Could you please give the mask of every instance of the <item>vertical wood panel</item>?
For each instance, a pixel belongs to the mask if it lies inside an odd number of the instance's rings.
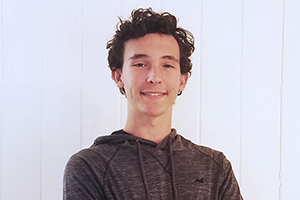
[[[282,51],[282,32],[283,4],[282,0],[270,0],[266,1],[252,0],[244,0],[243,41],[243,62],[242,85],[242,137],[241,152],[242,156],[241,169],[241,183],[244,196],[245,199],[256,199],[273,200],[279,198],[280,143],[280,86]]]
[[[81,20],[81,0],[54,0],[52,1],[43,1],[42,11],[43,17],[43,27],[42,31],[43,35],[42,51],[43,65],[43,141],[42,145],[43,149],[43,174],[42,172],[43,199],[62,199],[62,184],[63,170],[69,156],[80,149],[81,139]]]
[[[115,32],[116,24],[118,23],[121,10],[121,0],[114,1],[113,5],[110,1],[95,1],[83,1],[83,16],[82,14],[83,22],[82,32],[83,42],[83,58],[82,99],[83,147],[90,146],[95,138],[101,135],[107,135],[118,128],[121,128],[120,105],[121,95],[118,88],[112,79],[110,70],[108,66],[106,45],[107,41],[111,39]]]
[[[140,8],[147,8],[151,7],[154,11],[159,12],[161,11],[161,0],[151,0],[153,1],[145,0],[122,0],[122,8],[121,13],[123,18],[124,17],[126,19],[129,17],[132,11],[132,10]]]
[[[201,129],[201,143],[223,152],[231,162],[237,179],[239,179],[239,171],[240,157],[239,153],[240,147],[240,102],[241,88],[240,84],[241,76],[241,27],[242,4],[241,0],[219,1],[203,1],[203,32],[202,39],[203,43],[202,58],[202,82]]]
[[[283,94],[282,111],[282,200],[296,199],[299,198],[299,180],[300,174],[299,170],[300,164],[300,112],[300,43],[300,25],[299,21],[300,17],[300,2],[295,0],[285,0],[285,7],[284,51],[283,68],[283,85],[282,90]]]
[[[2,34],[0,34],[0,194],[3,194],[2,193],[2,166],[3,162],[2,157],[2,145],[3,121],[3,114],[2,110],[3,106],[2,101],[3,96],[2,87],[2,79],[3,81],[2,74],[2,39]],[[2,1],[0,1],[0,33],[2,33]],[[1,200],[1,195],[0,196],[0,200]]]
[[[181,96],[177,98],[173,108],[173,113],[172,126],[177,129],[180,134],[196,143],[199,143],[200,129],[200,111],[199,113],[200,105],[200,64],[201,34],[200,36],[201,28],[201,6],[200,1],[188,1],[183,4],[182,1],[166,0],[162,0],[162,10],[169,12],[174,15],[178,18],[178,25],[183,28],[188,30],[194,35],[195,39],[195,51],[192,55],[192,60],[193,66],[192,71],[192,75],[188,81],[186,88]]]
[[[40,1],[25,1],[21,2],[16,0],[3,0],[2,3],[2,64],[2,117],[2,159],[1,163],[2,167],[2,174],[1,179],[2,183],[1,198],[13,200],[16,199],[40,199],[40,183],[41,161],[41,63],[41,54],[40,50],[41,42],[41,6]]]

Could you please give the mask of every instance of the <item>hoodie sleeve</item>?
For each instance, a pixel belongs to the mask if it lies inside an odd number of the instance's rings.
[[[224,181],[219,192],[219,200],[243,200],[239,187],[239,186],[235,177],[234,173],[232,169],[231,163],[224,157],[223,165],[224,173]]]
[[[106,199],[100,182],[95,175],[91,167],[85,159],[82,156],[74,154],[69,160],[65,168],[63,182],[63,199],[66,200],[102,200]]]

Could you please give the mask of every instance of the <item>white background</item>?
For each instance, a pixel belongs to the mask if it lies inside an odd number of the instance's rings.
[[[126,119],[126,99],[119,94],[118,89],[111,79],[107,61],[106,42],[113,36],[119,15],[127,19],[132,9],[151,6],[155,11],[168,11],[179,17],[179,25],[193,33],[196,39],[196,50],[193,56],[193,73],[182,96],[178,98],[174,107],[173,126],[184,136],[197,143],[222,151],[232,163],[237,178],[240,184],[244,199],[255,200],[297,199],[300,187],[300,41],[300,1],[294,0],[155,0],[148,1],[134,0],[1,0],[1,60],[0,103],[1,107],[0,164],[0,200],[39,199],[62,199],[62,179],[64,167],[69,157],[82,148],[90,146],[95,138],[123,127]]]

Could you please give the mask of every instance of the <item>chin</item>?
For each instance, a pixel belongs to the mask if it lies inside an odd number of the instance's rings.
[[[158,117],[163,115],[163,112],[148,112],[147,115],[151,117],[155,117],[153,118]]]
[[[153,108],[146,108],[145,110],[145,114],[148,116],[155,117],[159,117],[163,115],[168,113],[170,111],[167,109],[162,109],[161,107],[159,108],[155,108],[151,107]]]

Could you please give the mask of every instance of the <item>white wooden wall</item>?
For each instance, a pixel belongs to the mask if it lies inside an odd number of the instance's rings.
[[[175,105],[173,124],[181,134],[195,142],[223,151],[231,161],[245,199],[250,200],[285,200],[298,199],[300,170],[300,0],[153,0],[149,1],[137,0],[1,0],[0,11],[1,18],[0,81],[1,128],[0,143],[0,200],[39,199],[62,199],[62,179],[64,167],[69,157],[82,148],[90,146],[97,136],[109,134],[114,130],[122,128],[126,119],[126,102],[111,79],[106,59],[107,53],[105,46],[113,34],[118,21],[117,16],[128,17],[132,9],[151,6],[155,11],[169,11],[179,18],[179,24],[193,33],[196,39],[196,50],[193,56],[194,70],[186,89]]]

